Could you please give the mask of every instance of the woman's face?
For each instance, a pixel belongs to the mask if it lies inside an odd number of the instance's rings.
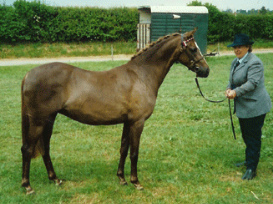
[[[244,57],[244,55],[248,52],[249,48],[249,46],[247,45],[239,45],[241,46],[237,46],[233,47],[235,55],[240,59],[243,57]]]

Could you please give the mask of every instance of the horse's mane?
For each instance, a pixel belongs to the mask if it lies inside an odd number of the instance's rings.
[[[145,52],[150,48],[154,46],[154,45],[159,43],[165,39],[169,38],[170,37],[180,35],[180,33],[176,33],[168,35],[167,35],[159,38],[158,40],[151,43],[147,45],[145,45],[147,46],[138,52],[133,56],[132,56],[131,60],[135,59],[135,58]]]

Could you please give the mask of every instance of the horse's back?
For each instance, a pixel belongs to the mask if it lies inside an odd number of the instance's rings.
[[[48,82],[48,80],[52,79],[56,80],[56,77],[59,77],[64,78],[65,74],[66,76],[70,73],[77,68],[71,65],[63,63],[55,62],[53,63],[44,64],[34,68],[27,73],[24,78],[25,79],[25,83],[28,83],[36,81],[37,82],[42,82],[40,81]]]

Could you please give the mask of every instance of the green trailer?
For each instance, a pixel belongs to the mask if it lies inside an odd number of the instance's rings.
[[[177,32],[182,33],[193,30],[197,26],[198,30],[195,34],[195,38],[200,48],[202,53],[205,55],[207,51],[207,42],[208,20],[208,9],[203,6],[162,6],[144,6],[139,8],[139,22],[137,32],[137,50],[142,50],[145,46],[153,41],[155,41],[160,37]]]

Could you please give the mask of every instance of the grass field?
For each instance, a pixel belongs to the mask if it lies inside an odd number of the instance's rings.
[[[113,54],[117,55],[120,54],[132,54],[136,52],[136,42],[116,42],[110,43],[96,42],[78,43],[73,43],[32,43],[9,45],[3,45],[5,44],[0,45],[0,59],[29,58],[38,58],[75,57],[92,56],[111,55],[111,46],[113,49]]]
[[[146,123],[141,139],[138,167],[138,176],[145,189],[141,191],[134,189],[133,185],[120,186],[116,173],[118,165],[122,125],[104,126],[87,126],[71,120],[61,115],[57,117],[51,142],[51,154],[54,167],[59,178],[66,180],[62,186],[57,187],[47,179],[47,174],[41,157],[32,161],[30,179],[36,194],[31,196],[26,196],[24,189],[20,187],[21,181],[21,152],[20,83],[26,72],[32,69],[35,65],[0,67],[0,139],[0,199],[2,204],[13,203],[61,204],[80,203],[158,203],[207,204],[264,203],[273,203],[273,128],[273,113],[268,113],[263,131],[263,137],[261,155],[258,171],[258,177],[251,181],[240,180],[246,167],[235,168],[234,163],[244,160],[244,145],[237,120],[234,116],[237,137],[237,141],[233,139],[229,118],[228,103],[214,104],[207,102],[200,96],[194,81],[194,74],[185,67],[176,63],[172,68],[161,87],[153,115]],[[228,78],[230,64],[233,58],[232,56],[208,58],[211,71],[210,76],[205,79],[200,79],[199,82],[205,95],[211,99],[218,100],[223,98]],[[273,98],[273,67],[272,62],[273,54],[259,54],[265,66],[266,87]],[[89,62],[72,64],[84,69],[93,70],[106,70],[124,63],[124,61],[109,62]],[[130,175],[130,161],[128,157],[125,170],[127,181]]]
[[[0,44],[0,59],[7,59],[30,58],[42,58],[73,57],[110,55],[111,55],[111,46],[113,49],[113,55],[124,54],[134,54],[136,51],[137,42],[127,42],[121,41],[119,42],[87,42],[83,43],[79,42],[69,43],[36,43],[14,44]],[[233,42],[220,42],[222,43],[210,44],[207,47],[207,53],[215,52],[219,49],[220,52],[225,51],[232,51],[232,48],[227,48],[227,45]],[[257,40],[254,45],[254,49],[265,48],[273,48],[273,41],[265,40]]]

